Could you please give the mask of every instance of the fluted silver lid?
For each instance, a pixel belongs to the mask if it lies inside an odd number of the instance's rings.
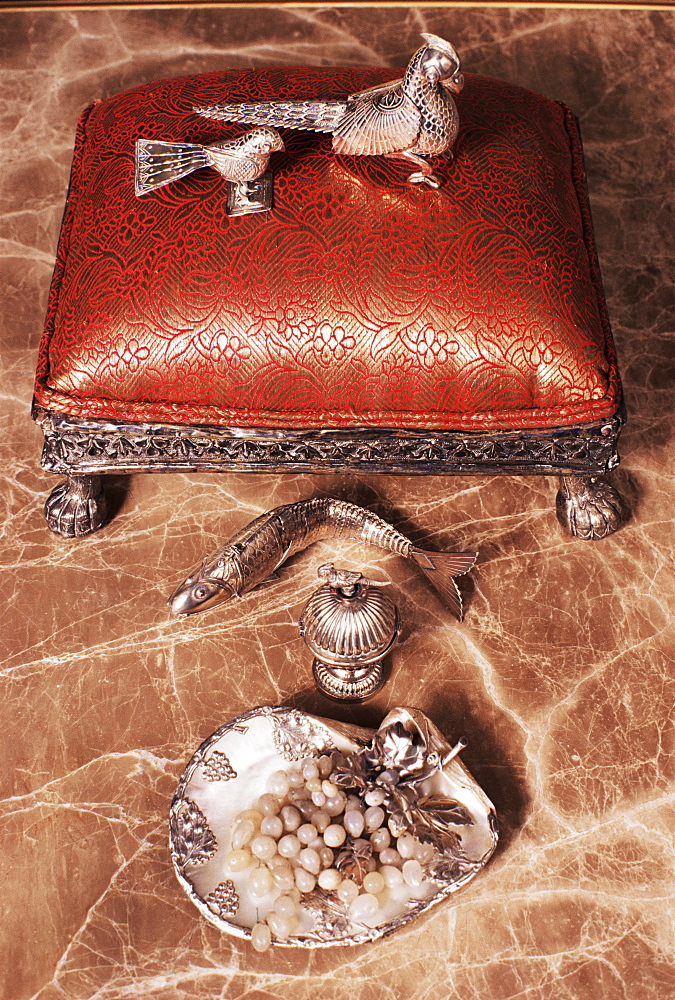
[[[397,609],[393,602],[383,591],[381,587],[358,574],[337,570],[329,575],[322,566],[322,574],[330,580],[318,589],[308,601],[300,622],[300,629],[309,648],[316,657],[335,664],[363,664],[383,657],[392,644],[398,632],[399,622]]]

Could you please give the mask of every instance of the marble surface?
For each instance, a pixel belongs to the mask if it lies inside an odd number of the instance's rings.
[[[660,1000],[675,995],[673,896],[675,633],[673,626],[673,413],[672,166],[675,12],[407,8],[246,10],[218,9],[0,13],[3,58],[0,70],[2,333],[2,503],[0,542],[3,583],[0,690],[2,783],[0,810],[0,997],[7,1000],[105,998],[330,998],[432,1000]],[[222,68],[279,63],[403,65],[425,28],[455,41],[467,70],[493,74],[568,102],[581,118],[597,238],[630,415],[615,480],[635,507],[632,521],[612,539],[590,544],[566,538],[553,515],[555,484],[550,479],[206,475],[137,477],[111,483],[116,517],[100,534],[75,543],[48,533],[40,509],[52,481],[39,468],[40,435],[29,419],[32,376],[67,181],[74,126],[82,105],[147,80]],[[407,703],[425,710],[450,738],[469,737],[464,760],[493,800],[500,816],[501,843],[493,862],[458,896],[385,942],[356,949],[255,953],[244,943],[221,935],[201,918],[175,881],[167,850],[167,811],[176,781],[195,747],[222,722],[254,705],[276,702],[375,726],[390,707]],[[274,586],[193,620],[170,619],[164,598],[196,560],[265,508],[311,495],[332,494],[366,504],[429,548],[477,547],[480,560],[464,586],[467,621],[455,625],[413,565],[354,543],[321,543],[294,558]],[[309,659],[294,624],[316,583],[316,567],[328,559],[391,579],[404,624],[388,683],[373,701],[348,713],[313,692]]]

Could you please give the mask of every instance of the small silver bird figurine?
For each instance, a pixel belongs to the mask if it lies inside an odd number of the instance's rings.
[[[284,149],[283,141],[276,129],[263,125],[236,138],[207,146],[183,142],[165,142],[154,140],[140,139],[136,141],[135,169],[135,190],[138,197],[184,177],[194,171],[204,167],[211,167],[236,186],[240,195],[245,198],[248,193],[247,185],[261,177],[267,169],[271,152]]]
[[[459,129],[458,111],[449,91],[460,93],[464,83],[458,55],[452,45],[440,37],[424,33],[425,44],[414,53],[403,78],[370,88],[340,101],[287,101],[253,102],[194,108],[199,115],[212,119],[331,133],[335,153],[354,155],[383,155],[389,158],[403,158],[420,168],[408,177],[409,182],[437,188],[441,184],[424,157],[450,153]]]

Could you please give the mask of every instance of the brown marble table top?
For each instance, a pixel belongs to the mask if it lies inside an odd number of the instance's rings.
[[[675,995],[673,896],[675,806],[673,496],[673,115],[675,12],[376,7],[236,9],[211,7],[168,10],[0,12],[2,352],[2,505],[0,543],[4,582],[0,694],[2,789],[0,805],[0,997],[4,1000],[267,998],[353,1000],[664,1000]],[[111,485],[116,518],[103,532],[76,543],[49,534],[40,509],[52,482],[39,468],[40,435],[29,419],[32,380],[78,114],[87,102],[160,77],[263,64],[404,65],[422,29],[448,37],[458,46],[466,70],[496,75],[569,103],[582,122],[596,235],[630,414],[616,480],[635,508],[631,523],[605,542],[587,543],[565,537],[553,514],[555,483],[545,478],[403,478],[376,476],[145,475]],[[221,723],[255,705],[279,703],[375,726],[395,704],[417,705],[452,739],[465,735],[470,743],[462,758],[491,797],[500,816],[501,844],[491,864],[461,893],[389,939],[364,948],[256,953],[245,943],[222,935],[199,916],[174,878],[167,849],[167,812],[176,781],[195,747]],[[195,561],[267,507],[321,493],[364,503],[431,548],[478,548],[481,556],[465,585],[467,620],[458,626],[410,563],[352,543],[321,543],[294,558],[274,586],[195,619],[171,619],[164,598]],[[316,693],[296,622],[326,560],[389,578],[404,622],[389,681],[373,701],[355,709],[335,708]]]

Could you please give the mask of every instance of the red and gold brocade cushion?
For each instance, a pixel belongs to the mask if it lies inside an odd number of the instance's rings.
[[[193,113],[193,106],[249,99],[340,97],[396,75],[396,70],[312,69],[302,68],[228,72],[169,80],[140,87],[87,108],[79,123],[70,189],[37,374],[36,401],[51,410],[83,418],[297,428],[360,426],[467,429],[542,428],[586,422],[613,415],[619,403],[620,386],[593,245],[578,131],[570,111],[535,94],[494,79],[467,74],[465,89],[458,99],[461,127],[452,164],[441,158],[432,163],[443,184],[439,191],[407,184],[409,165],[379,157],[335,157],[329,136],[282,130],[287,151],[273,154],[275,206],[271,213],[227,218],[225,181],[208,168],[137,200],[134,193],[134,141],[140,137],[208,143],[240,134],[248,127],[205,120]]]

